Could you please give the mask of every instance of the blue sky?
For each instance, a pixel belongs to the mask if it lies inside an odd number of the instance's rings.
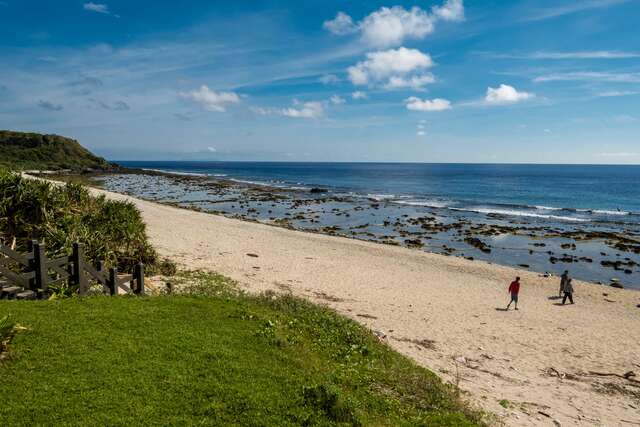
[[[0,0],[0,128],[60,134],[74,138],[97,153],[111,159],[337,161],[608,163],[640,163],[640,42],[637,25],[640,20],[640,0],[520,1],[441,0],[408,2],[352,1],[143,1]]]

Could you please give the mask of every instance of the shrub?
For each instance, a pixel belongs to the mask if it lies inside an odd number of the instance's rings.
[[[93,197],[84,186],[73,183],[56,185],[43,181],[24,178],[15,173],[0,170],[0,237],[8,244],[15,243],[17,250],[26,251],[30,240],[37,240],[45,244],[48,257],[56,257],[71,254],[73,242],[84,243],[87,260],[94,263],[100,260],[123,271],[130,271],[136,263],[142,262],[153,270],[158,262],[158,255],[148,241],[145,229],[145,225],[137,208],[129,202],[107,200],[104,196]]]

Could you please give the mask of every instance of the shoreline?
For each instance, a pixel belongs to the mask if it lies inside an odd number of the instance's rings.
[[[96,194],[133,202],[142,212],[151,241],[162,255],[173,259],[185,268],[216,271],[237,281],[249,292],[272,290],[291,293],[331,307],[372,329],[394,348],[450,382],[458,384],[473,403],[494,414],[507,425],[540,425],[556,419],[563,424],[607,425],[624,423],[634,419],[640,406],[640,391],[618,377],[598,377],[588,372],[607,372],[619,374],[639,369],[640,339],[640,295],[635,291],[605,287],[576,280],[575,306],[557,306],[558,277],[546,278],[536,273],[493,264],[349,238],[293,230],[160,204],[105,190],[91,189]],[[508,301],[507,286],[514,275],[522,276],[520,311],[501,311]]]
[[[368,195],[340,194],[320,188],[305,191],[242,183],[222,177],[194,176],[168,172],[154,172],[146,174],[136,171],[126,175],[95,176],[101,188],[179,207],[219,214],[229,217],[305,231],[356,238],[362,240],[421,249],[428,252],[489,262],[530,271],[559,275],[566,269],[576,278],[597,283],[640,289],[640,241],[636,236],[639,231],[623,224],[609,223],[605,226],[598,223],[571,222],[557,223],[533,217],[514,218],[507,215],[488,214],[448,207],[430,207],[389,200],[379,200]]]

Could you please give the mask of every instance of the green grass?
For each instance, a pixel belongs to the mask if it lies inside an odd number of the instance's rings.
[[[457,400],[455,390],[439,381],[436,376],[378,342],[372,334],[355,323],[329,310],[292,297],[261,296],[255,297],[237,294],[221,276],[197,274],[186,276],[186,280],[197,285],[182,295],[151,297],[95,297],[36,302],[0,301],[0,318],[9,313],[14,321],[27,329],[17,333],[9,347],[9,356],[0,366],[0,417],[5,425],[51,425],[235,425],[250,426],[325,425],[408,426],[425,425],[456,426],[479,425],[479,416]]]
[[[73,170],[94,169],[107,169],[112,166],[104,159],[95,155],[80,145],[77,141],[57,135],[48,135],[0,130],[0,166],[20,170],[52,170],[69,169]]]

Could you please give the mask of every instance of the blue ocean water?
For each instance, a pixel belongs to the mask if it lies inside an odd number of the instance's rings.
[[[200,174],[246,182],[300,189],[321,187],[337,194],[345,193],[410,205],[444,208],[488,214],[493,213],[512,216],[578,222],[614,222],[640,225],[640,166],[578,165],[472,164],[374,163],[227,162],[135,161],[119,161],[123,166],[186,173]]]

